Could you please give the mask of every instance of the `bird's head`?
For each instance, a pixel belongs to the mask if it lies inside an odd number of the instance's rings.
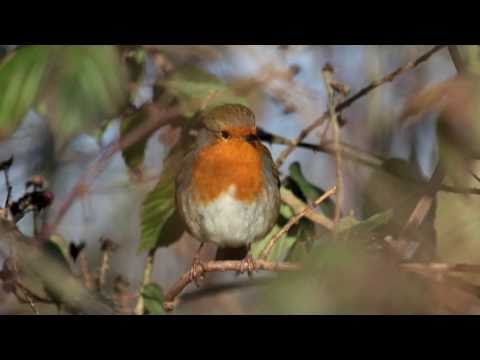
[[[250,142],[257,141],[255,115],[248,107],[238,104],[224,104],[226,105],[217,106],[206,113],[203,118],[203,123],[206,129],[214,133],[217,137],[227,141],[237,139],[241,139]]]

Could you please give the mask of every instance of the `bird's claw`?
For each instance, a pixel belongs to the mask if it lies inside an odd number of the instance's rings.
[[[203,280],[204,279],[203,275],[204,271],[204,267],[201,261],[197,258],[195,258],[192,264],[191,268],[189,272],[188,279],[190,282],[194,282],[197,287],[201,286],[199,284],[199,280]]]
[[[253,258],[249,253],[241,262],[240,267],[240,273],[244,274],[246,270],[248,273],[248,275],[250,278],[255,270],[256,266],[255,262]]]

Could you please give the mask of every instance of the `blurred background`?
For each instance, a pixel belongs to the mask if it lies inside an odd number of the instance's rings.
[[[14,199],[20,197],[25,189],[25,182],[33,175],[43,175],[55,197],[54,203],[43,216],[45,221],[49,221],[87,168],[112,143],[122,135],[125,103],[138,109],[165,94],[165,85],[160,92],[158,84],[179,74],[184,67],[192,67],[216,78],[254,110],[259,128],[291,140],[327,110],[327,94],[321,70],[327,62],[334,66],[334,79],[350,87],[350,95],[429,51],[433,46],[263,45],[206,45],[92,46],[28,46],[2,45],[0,49],[0,123],[3,135],[0,147],[0,161],[14,155],[14,163],[10,173]],[[390,313],[435,312],[435,306],[422,295],[422,301],[410,287],[411,279],[390,269],[390,264],[372,268],[370,259],[336,248],[321,252],[320,258],[342,258],[342,266],[336,264],[325,283],[313,285],[299,274],[255,274],[251,282],[244,276],[210,274],[199,290],[189,285],[175,314],[346,313]],[[147,253],[138,249],[142,238],[142,205],[147,195],[158,183],[167,156],[178,134],[173,126],[166,126],[148,137],[141,166],[119,152],[109,159],[103,171],[68,210],[55,232],[69,242],[86,244],[85,253],[92,271],[100,265],[100,238],[110,238],[118,247],[112,255],[107,278],[111,288],[120,276],[134,293],[141,286]],[[341,130],[341,141],[383,160],[391,158],[406,160],[417,180],[429,179],[438,161],[436,128],[439,113],[427,110],[412,126],[401,126],[401,116],[408,101],[422,90],[455,77],[457,72],[448,50],[443,48],[417,67],[402,74],[355,102],[341,114],[345,124]],[[434,259],[443,262],[480,263],[479,223],[478,218],[479,196],[440,192],[436,199],[436,213],[427,220],[436,242]],[[345,184],[342,214],[360,220],[397,206],[412,189],[390,184],[389,179],[382,181],[375,168],[347,159],[342,163]],[[170,246],[160,246],[156,252],[152,280],[165,291],[189,268],[198,243],[187,234]],[[331,155],[298,147],[280,167],[281,174],[287,175],[292,164],[299,163],[305,180],[324,191],[335,185],[335,160]],[[28,307],[19,304],[11,294],[0,293],[0,313],[28,313]],[[304,141],[320,145],[325,125],[311,133]],[[26,217],[18,225],[22,232],[32,235],[32,218]],[[286,146],[278,144],[267,144],[275,159]],[[475,186],[477,181],[466,175],[462,186]],[[201,81],[183,77],[184,81],[199,81],[196,91],[203,96]],[[7,191],[2,181],[0,191],[4,197]],[[181,104],[185,92],[177,89]],[[184,116],[189,118],[191,109],[184,108]],[[372,174],[376,180],[381,182],[372,185]]]

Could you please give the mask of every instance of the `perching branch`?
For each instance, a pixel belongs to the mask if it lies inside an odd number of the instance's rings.
[[[240,272],[244,265],[242,261],[210,261],[205,263],[200,263],[196,276],[198,278],[206,273],[217,272]],[[179,280],[175,283],[165,296],[165,300],[164,307],[166,311],[172,311],[174,307],[173,303],[177,296],[195,279],[191,279],[189,271],[182,275]],[[270,262],[263,260],[256,260],[254,266],[254,271],[261,271],[259,270],[276,272],[285,271],[296,271],[300,269],[300,266],[296,264],[284,262],[278,263]]]

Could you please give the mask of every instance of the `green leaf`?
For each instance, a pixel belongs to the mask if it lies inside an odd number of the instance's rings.
[[[183,232],[183,226],[176,211],[175,196],[175,177],[179,168],[182,164],[184,149],[181,144],[173,149],[171,153],[164,162],[164,169],[158,184],[146,197],[142,206],[142,222],[141,226],[142,230],[142,236],[138,251],[150,250],[159,247],[167,247],[180,238]]]
[[[292,191],[295,195],[304,201],[311,202],[315,200],[321,196],[324,192],[324,191],[311,183],[306,179],[302,171],[301,166],[299,162],[293,162],[289,167],[289,175],[286,181],[285,187]],[[333,216],[334,206],[332,199],[328,199],[322,203],[319,208],[325,215],[330,217]]]
[[[285,219],[289,219],[295,215],[295,214],[292,208],[288,205],[282,203],[280,207],[280,213]]]
[[[41,90],[45,76],[50,54],[50,50],[48,46],[27,46],[16,51],[13,56],[5,61],[0,67],[0,138],[11,135],[17,128],[28,111],[31,109]]]
[[[127,79],[125,66],[121,61],[118,51],[115,46],[62,46],[55,49],[55,57],[52,71],[49,75],[49,91],[45,94],[38,109],[49,118],[53,129],[61,136],[67,138],[80,132],[95,129],[103,120],[116,116],[127,102]]]
[[[318,188],[307,181],[301,169],[301,166],[299,162],[293,162],[289,167],[289,175],[295,182],[298,186],[305,197],[309,201],[313,201],[319,197],[324,192]]]
[[[231,89],[225,83],[215,76],[197,67],[191,66],[183,66],[178,68],[175,72],[165,83],[165,87],[169,93],[175,96],[179,101],[180,108],[181,108],[185,117],[190,117],[200,110],[207,110],[212,107],[228,103],[238,103],[248,105],[244,98],[235,95]]]
[[[149,250],[161,246],[167,246],[171,244],[167,243],[162,243],[161,233],[167,221],[175,213],[175,186],[173,177],[167,176],[159,182],[155,188],[147,196],[142,207],[142,237],[139,248],[139,251]]]
[[[144,287],[142,291],[142,295],[144,303],[144,307],[147,313],[151,315],[164,315],[165,311],[163,307],[164,297],[163,291],[159,285],[151,283]]]
[[[271,261],[283,261],[295,243],[297,239],[292,236],[285,235],[274,246],[266,260]],[[275,225],[271,231],[263,240],[253,243],[251,247],[250,253],[254,259],[258,258],[263,250],[267,245],[275,234],[281,229],[279,225]]]

